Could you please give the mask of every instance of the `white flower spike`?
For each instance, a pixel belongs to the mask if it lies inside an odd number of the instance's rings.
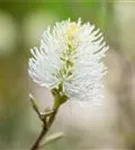
[[[108,48],[103,40],[102,34],[98,30],[94,30],[95,26],[88,23],[82,24],[79,18],[77,22],[73,22],[68,19],[68,20],[56,23],[53,28],[49,27],[45,31],[42,36],[41,43],[39,48],[33,47],[35,48],[31,49],[32,56],[29,60],[29,69],[28,71],[30,76],[33,80],[35,82],[41,86],[45,87],[49,89],[53,92],[62,92],[62,95],[66,96],[70,100],[90,100],[101,99],[103,96],[102,90],[103,86],[101,82],[102,78],[106,72],[106,68],[101,60],[105,56],[105,52],[106,52]]]

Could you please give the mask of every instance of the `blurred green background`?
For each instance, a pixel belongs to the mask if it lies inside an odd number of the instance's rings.
[[[47,26],[61,20],[69,18],[72,20],[77,20],[80,16],[83,22],[90,21],[91,24],[95,24],[104,33],[105,39],[110,48],[107,54],[105,61],[109,71],[106,80],[105,78],[106,90],[106,99],[99,110],[89,110],[88,108],[76,107],[76,104],[69,104],[62,109],[51,132],[60,131],[64,131],[66,135],[64,138],[47,145],[47,149],[52,150],[64,150],[105,149],[109,148],[114,149],[118,148],[135,149],[135,69],[135,5],[135,1],[94,0],[41,0],[30,0],[26,1],[20,0],[11,0],[7,1],[1,0],[0,3],[0,150],[6,149],[9,150],[28,150],[40,132],[41,124],[36,115],[33,111],[28,98],[28,93],[34,91],[39,99],[48,99],[44,90],[31,83],[27,73],[28,67],[28,59],[30,55],[30,48],[39,44],[41,35]]]

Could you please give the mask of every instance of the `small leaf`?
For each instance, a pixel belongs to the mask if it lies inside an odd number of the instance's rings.
[[[55,133],[50,135],[45,139],[45,143],[44,144],[40,146],[40,148],[45,146],[46,145],[59,139],[63,137],[64,137],[64,133],[62,132],[57,132],[59,133]]]

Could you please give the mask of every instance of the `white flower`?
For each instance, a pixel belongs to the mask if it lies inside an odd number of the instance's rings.
[[[106,68],[103,63],[101,59],[105,56],[105,52],[107,51],[108,47],[106,47],[101,33],[99,33],[99,29],[94,31],[95,26],[88,23],[82,24],[80,19],[76,22],[71,22],[69,18],[68,20],[56,23],[54,27],[50,27],[43,33],[41,41],[39,48],[33,47],[35,48],[31,49],[32,56],[29,60],[29,74],[33,81],[40,85],[50,89],[50,90],[55,89],[59,89],[61,84],[62,89],[61,89],[64,94],[70,99],[77,100],[86,100],[90,99],[93,100],[98,98],[99,99],[103,97],[101,80],[104,75],[106,71]]]

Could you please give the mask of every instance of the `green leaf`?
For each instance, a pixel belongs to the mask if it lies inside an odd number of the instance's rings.
[[[63,132],[59,132],[52,134],[47,137],[46,138],[44,144],[39,147],[41,148],[52,142],[53,142],[65,136]]]

